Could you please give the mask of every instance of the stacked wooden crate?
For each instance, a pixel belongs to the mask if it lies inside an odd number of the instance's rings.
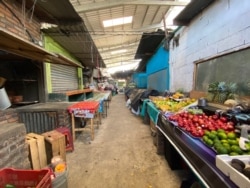
[[[56,156],[60,156],[66,163],[66,146],[65,135],[55,130],[47,132],[46,132],[40,135],[34,133],[30,133],[26,135],[26,143],[28,143],[29,147],[30,154],[29,156],[32,168],[35,169],[41,169],[51,164],[51,159]]]
[[[56,156],[61,156],[64,161],[66,162],[66,140],[65,135],[55,130],[54,130],[41,134],[44,136],[45,140],[45,144],[47,159],[48,164],[52,163],[51,162],[51,159]]]
[[[47,166],[47,160],[45,146],[45,141],[44,136],[39,135],[34,133],[30,133],[26,135],[26,142],[29,146],[29,152],[30,150],[29,156],[32,168],[32,169],[36,170],[37,169],[41,169]]]

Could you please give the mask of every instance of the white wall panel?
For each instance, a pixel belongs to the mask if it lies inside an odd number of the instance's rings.
[[[230,52],[250,46],[250,20],[249,22],[250,14],[250,4],[249,0],[218,0],[197,16],[187,27],[183,27],[175,33],[180,35],[179,43],[179,47],[173,46],[172,42],[171,40],[170,49],[170,90],[174,91],[182,87],[185,91],[189,91],[193,88],[193,83],[194,61],[211,58],[215,56]]]

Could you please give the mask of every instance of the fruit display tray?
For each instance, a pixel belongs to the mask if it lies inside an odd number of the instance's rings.
[[[229,176],[229,177],[235,184],[241,188],[249,188],[250,186],[250,179],[248,179],[245,175],[241,173],[231,166],[231,163],[230,165],[231,160],[235,158],[240,160],[244,162],[247,165],[249,165],[250,159],[250,155],[228,156],[230,155],[217,155],[216,158],[216,167],[220,169],[225,175]]]
[[[212,146],[212,147],[205,143],[201,137],[200,140],[205,146],[209,148],[217,154],[217,153],[216,149]]]

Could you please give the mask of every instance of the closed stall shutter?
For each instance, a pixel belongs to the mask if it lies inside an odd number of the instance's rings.
[[[78,89],[78,81],[77,72],[77,68],[72,66],[68,66],[57,64],[51,64],[51,76],[52,92],[60,92],[65,91],[74,90]]]

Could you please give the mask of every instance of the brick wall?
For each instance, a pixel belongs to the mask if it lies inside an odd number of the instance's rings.
[[[67,127],[71,130],[71,117],[68,111],[69,110],[60,110],[59,112],[58,110],[58,114],[59,128],[60,126]]]
[[[14,34],[19,36],[24,39],[29,41],[33,41],[32,40],[29,35],[26,31],[27,30],[35,41],[41,41],[40,24],[37,19],[33,16],[31,15],[31,11],[25,10],[26,13],[23,13],[22,9],[22,5],[13,0],[8,0],[10,1],[1,1],[0,4],[0,27]],[[28,15],[27,12],[28,12],[30,13]]]
[[[25,143],[26,129],[24,124],[18,123],[18,114],[15,109],[11,108],[1,111],[0,112],[0,168],[6,168],[13,167],[11,168],[29,169],[31,168],[30,163],[28,156],[29,154],[28,145]]]
[[[0,112],[0,127],[2,124],[11,123],[18,122],[18,115],[15,109],[11,108],[1,111]]]
[[[28,157],[29,155],[28,145],[25,143],[25,139],[26,131],[24,124],[18,123],[7,123],[0,125],[0,168],[9,168],[26,169],[30,169],[31,167],[30,162]]]

